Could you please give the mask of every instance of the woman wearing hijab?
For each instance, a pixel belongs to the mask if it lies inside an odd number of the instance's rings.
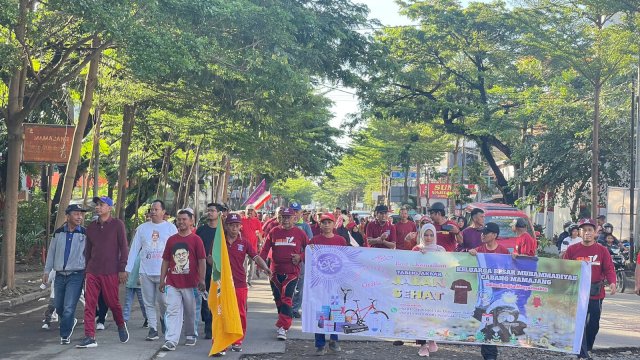
[[[446,250],[441,246],[436,244],[436,230],[434,224],[428,223],[421,227],[418,236],[419,242],[412,250],[421,252],[424,254],[431,252],[445,252]],[[420,345],[418,356],[427,357],[432,353],[437,351],[438,347],[435,341],[431,340],[428,341],[424,340],[417,340],[416,343]]]

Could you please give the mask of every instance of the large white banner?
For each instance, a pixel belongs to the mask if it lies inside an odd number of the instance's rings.
[[[303,308],[303,331],[313,333],[350,334],[411,340],[422,339],[442,342],[540,348],[567,353],[579,353],[589,295],[591,268],[586,262],[526,257],[513,258],[509,255],[454,253],[427,253],[381,249],[315,245],[306,247],[306,256]]]

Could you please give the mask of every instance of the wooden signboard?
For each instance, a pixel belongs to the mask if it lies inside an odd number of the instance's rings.
[[[61,164],[67,164],[71,150],[74,132],[74,126],[43,125],[39,124],[24,124],[23,162]]]

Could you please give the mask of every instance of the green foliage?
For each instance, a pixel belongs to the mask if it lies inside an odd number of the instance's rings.
[[[274,196],[278,195],[283,196],[286,201],[290,203],[293,202],[297,202],[301,204],[311,204],[314,193],[318,191],[318,186],[310,180],[303,177],[298,177],[296,178],[289,178],[283,181],[283,180],[278,181],[271,186],[271,194]]]
[[[32,246],[42,244],[44,240],[47,217],[47,205],[41,195],[35,194],[31,201],[23,201],[18,204],[18,220],[16,246],[16,252],[18,257],[23,257],[27,255]],[[48,239],[47,244],[48,247]]]

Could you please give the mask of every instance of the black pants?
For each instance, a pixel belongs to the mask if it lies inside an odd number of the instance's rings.
[[[108,310],[109,309],[104,300],[102,294],[100,294],[98,298],[98,307],[96,313],[97,318],[97,322],[100,323],[104,324]]]
[[[587,351],[592,351],[596,336],[599,330],[599,323],[601,315],[602,305],[602,299],[597,300],[589,300],[586,319],[584,332],[582,340],[582,344],[581,348],[580,357],[588,357]]]
[[[201,319],[205,325],[205,329],[210,331],[212,320],[212,315],[206,301],[203,301],[201,308]],[[207,270],[205,278],[205,284],[207,292],[210,290],[211,274],[211,267],[207,264]]]
[[[481,355],[482,355],[484,359],[497,359],[498,353],[498,351],[497,346],[493,345],[481,345]]]

